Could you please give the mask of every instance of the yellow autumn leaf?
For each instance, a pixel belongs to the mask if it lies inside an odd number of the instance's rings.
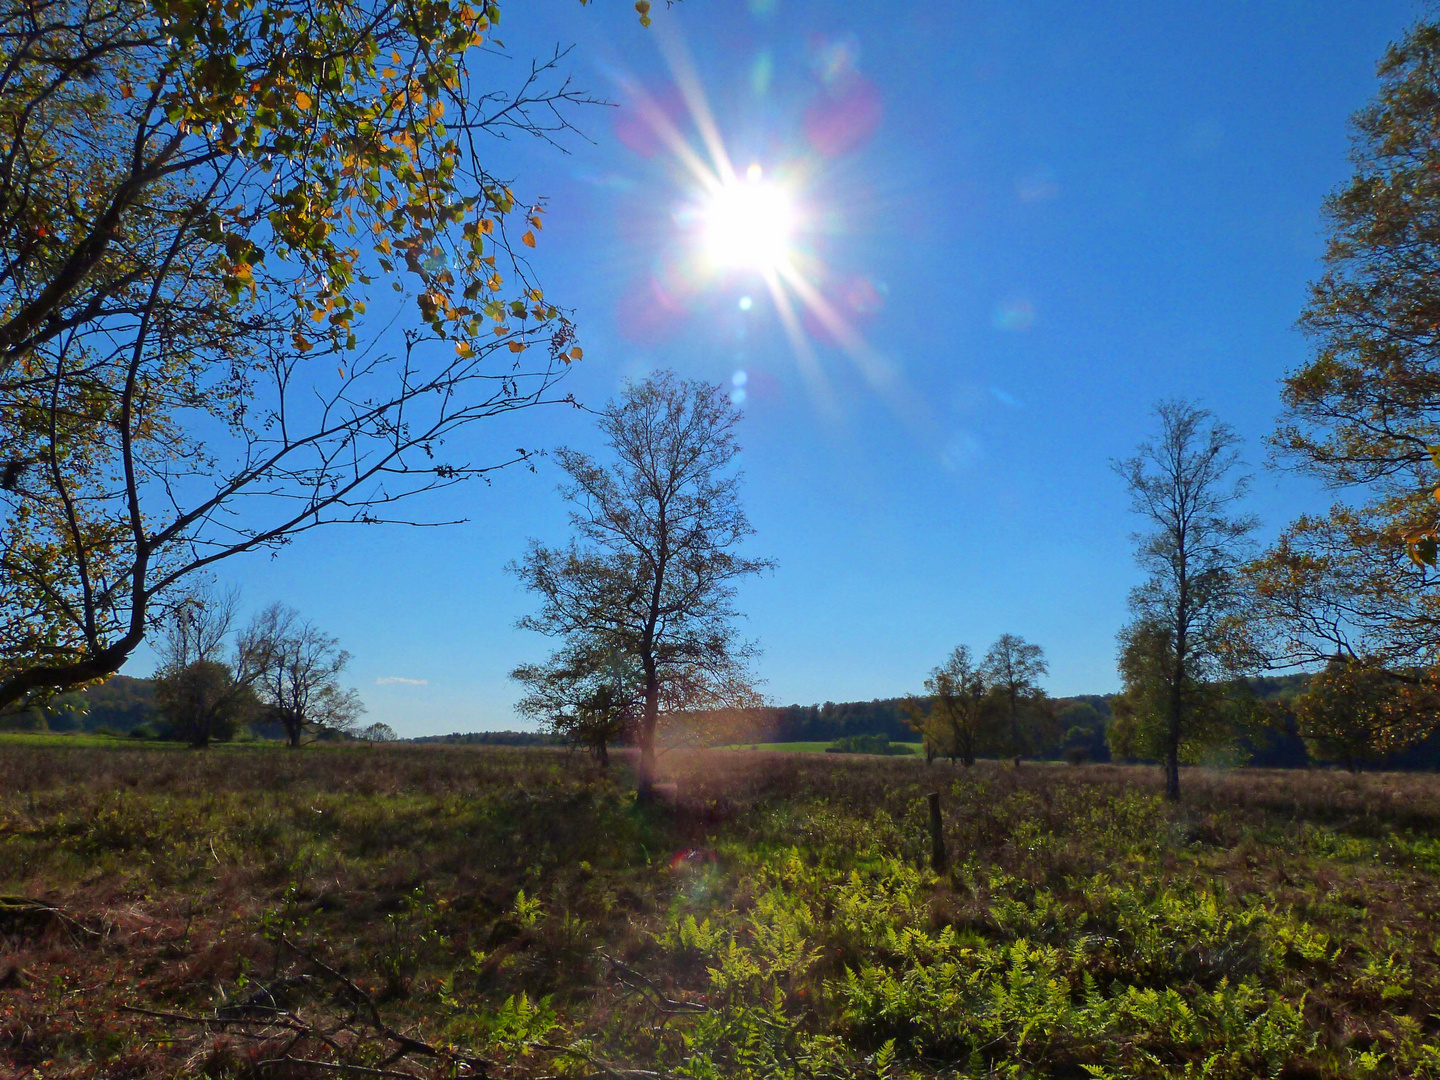
[[[569,355],[570,359],[577,361],[583,359],[583,351],[579,345],[571,348]]]
[[[468,342],[456,342],[455,349],[457,355],[463,358],[471,358],[474,354],[474,350]]]
[[[508,343],[509,350],[513,353],[521,353],[526,347],[524,343],[516,341],[512,341]]]
[[[308,111],[311,107],[314,101],[309,94],[304,91],[297,91],[295,99],[296,104],[301,111]]]
[[[521,238],[522,242],[527,246],[533,248],[536,246],[536,240],[533,232],[527,231]]]

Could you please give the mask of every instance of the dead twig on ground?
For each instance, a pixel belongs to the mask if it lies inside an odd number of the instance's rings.
[[[481,1076],[487,1075],[492,1062],[473,1053],[456,1048],[439,1047],[399,1031],[386,1022],[371,994],[348,977],[318,958],[313,952],[282,936],[280,940],[296,954],[337,984],[348,994],[353,1005],[362,1011],[365,1019],[376,1032],[395,1045],[396,1049],[383,1064],[387,1066],[412,1053],[465,1065]]]
[[[545,1043],[529,1043],[530,1046],[558,1054],[580,1058],[610,1076],[638,1080],[664,1080],[667,1074],[651,1070],[640,1069],[619,1065],[601,1058],[579,1047]]]
[[[682,1015],[708,1012],[708,1007],[702,1004],[669,997],[655,982],[637,970],[602,952],[601,957],[612,965],[612,972],[619,981],[643,994],[647,993],[653,997],[653,1003],[658,1010],[669,1015]]]
[[[286,1064],[301,1065],[368,1076],[391,1078],[401,1078],[401,1080],[422,1080],[416,1074],[404,1071],[377,1067],[334,1062],[285,1055],[281,1057],[265,1059],[256,1063],[260,1066]]]
[[[13,895],[0,895],[0,929],[28,924],[42,930],[52,921],[59,923],[74,935],[83,935],[92,939],[98,939],[102,936],[100,932],[85,925],[59,908],[47,902],[28,897]]]

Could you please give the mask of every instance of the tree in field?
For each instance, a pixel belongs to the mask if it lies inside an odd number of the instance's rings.
[[[1173,749],[1174,767],[1172,771],[1172,730],[1168,720],[1173,694],[1174,647],[1171,629],[1153,622],[1136,620],[1123,628],[1119,636],[1119,670],[1124,691],[1111,700],[1113,718],[1107,729],[1107,746],[1117,759],[1158,761],[1166,768],[1167,786],[1173,773],[1178,787],[1178,765],[1195,761],[1251,724],[1250,700],[1242,684],[1223,677],[1223,668],[1211,677],[1188,678],[1182,683],[1184,715]]]
[[[1342,763],[1350,771],[1412,748],[1435,729],[1440,708],[1440,688],[1429,678],[1401,678],[1378,664],[1342,655],[1333,658],[1309,683],[1294,705],[1297,728],[1315,758]]]
[[[354,689],[343,689],[338,680],[351,655],[339,647],[338,640],[325,634],[292,609],[276,603],[258,614],[242,635],[236,649],[246,658],[246,667],[254,673],[254,687],[264,707],[266,718],[283,726],[291,747],[299,747],[306,732],[352,732],[365,709]]]
[[[744,556],[739,549],[752,530],[741,504],[735,429],[741,417],[722,387],[679,379],[673,372],[661,372],[631,384],[604,410],[599,423],[612,455],[607,465],[570,448],[556,455],[569,480],[560,491],[572,507],[570,518],[575,537],[562,549],[535,543],[511,571],[543,601],[540,614],[521,619],[518,626],[562,639],[566,643],[551,663],[565,663],[565,649],[601,656],[615,653],[639,670],[641,704],[634,731],[640,752],[639,791],[648,798],[655,779],[655,733],[661,713],[745,705],[754,701],[746,666],[755,649],[736,635],[735,582],[772,566],[771,561]]]
[[[1314,283],[1300,323],[1315,345],[1314,357],[1284,380],[1284,417],[1273,442],[1286,462],[1355,497],[1325,513],[1300,517],[1250,570],[1257,605],[1248,615],[1259,638],[1257,653],[1280,664],[1324,664],[1337,654],[1397,670],[1431,665],[1440,642],[1440,593],[1431,570],[1436,561],[1436,446],[1440,444],[1440,108],[1440,28],[1433,19],[1419,23],[1388,50],[1380,65],[1381,89],[1375,100],[1353,118],[1352,178],[1324,204],[1330,230],[1323,276]]]
[[[1240,439],[1234,430],[1191,402],[1175,399],[1156,406],[1159,437],[1142,443],[1133,457],[1114,463],[1130,494],[1132,510],[1143,518],[1147,528],[1135,535],[1137,561],[1148,577],[1130,595],[1131,622],[1120,632],[1120,666],[1129,713],[1126,720],[1116,719],[1121,735],[1128,723],[1137,729],[1142,743],[1154,747],[1165,771],[1167,798],[1178,799],[1181,754],[1211,736],[1216,718],[1212,688],[1229,677],[1236,658],[1225,633],[1243,598],[1237,574],[1256,520],[1234,509],[1247,490],[1248,477],[1237,475]]]
[[[644,704],[644,677],[636,664],[613,647],[606,648],[581,638],[567,643],[544,663],[519,665],[510,675],[525,686],[528,693],[516,704],[517,711],[542,723],[552,733],[571,746],[583,747],[593,752],[603,767],[609,764],[608,748],[634,732]]]
[[[398,740],[398,735],[390,725],[382,722],[375,722],[358,731],[358,737],[369,743],[378,742],[393,742]]]
[[[207,747],[212,741],[230,741],[237,729],[259,717],[261,706],[252,687],[238,678],[230,666],[219,661],[201,660],[180,669],[161,673],[155,681],[155,702],[172,735],[197,748]]]
[[[485,165],[486,136],[555,136],[583,96],[557,74],[563,53],[528,67],[507,92],[491,42],[500,7],[489,0],[249,0],[179,4],[154,0],[37,0],[0,9],[0,513],[0,708],[111,675],[182,597],[187,577],[218,562],[329,524],[405,520],[398,501],[484,474],[528,452],[475,462],[445,443],[467,426],[537,404],[579,351],[570,325],[533,280],[524,255],[538,243],[543,207],[523,200]]]
[[[922,734],[928,761],[935,756],[947,756],[953,765],[957,759],[967,768],[973,765],[978,755],[995,745],[997,712],[984,671],[975,663],[967,646],[961,645],[954,649],[944,664],[935,668],[925,682],[925,688],[930,697],[928,712],[915,701],[908,703],[911,718]]]
[[[202,749],[214,741],[228,741],[239,727],[260,717],[261,705],[252,685],[259,672],[251,665],[253,658],[237,649],[233,666],[222,659],[235,615],[235,594],[219,596],[204,593],[191,595],[173,611],[160,647],[161,663],[155,679],[155,704],[174,736]]]
[[[982,666],[993,692],[999,700],[1004,720],[1002,745],[1017,767],[1023,754],[1032,750],[1041,739],[1042,729],[1053,725],[1048,700],[1036,681],[1049,671],[1042,647],[1027,642],[1019,636],[1005,633],[987,651]]]

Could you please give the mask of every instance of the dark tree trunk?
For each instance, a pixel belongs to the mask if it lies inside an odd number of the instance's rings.
[[[1179,748],[1184,728],[1184,688],[1187,671],[1187,642],[1185,630],[1185,619],[1188,608],[1188,586],[1182,576],[1180,592],[1180,609],[1176,637],[1176,651],[1172,682],[1170,686],[1165,768],[1165,797],[1171,801],[1179,801]]]
[[[947,855],[943,835],[943,822],[940,806],[940,796],[938,792],[933,792],[928,795],[929,811],[929,825],[932,843],[931,865],[933,872],[940,873],[946,869]]]
[[[602,768],[608,768],[609,762],[608,749],[605,741],[603,739],[596,745],[596,755]]]
[[[658,719],[658,677],[653,669],[646,672],[645,699],[644,712],[639,729],[639,772],[637,788],[637,795],[640,801],[648,801],[653,798],[655,782],[655,735]]]

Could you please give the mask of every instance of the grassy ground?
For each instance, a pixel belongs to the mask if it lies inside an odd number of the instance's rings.
[[[736,744],[715,748],[721,750],[790,753],[826,753],[833,742],[827,741],[816,742],[793,742]],[[891,746],[901,746],[909,748],[909,753],[918,754],[922,749],[922,744],[918,742],[912,743],[891,742]]]
[[[0,731],[0,748],[13,747],[70,747],[109,748],[139,742],[122,735],[112,735],[81,732],[49,732],[41,733]],[[145,744],[152,748],[181,749],[185,744],[178,742],[166,742],[151,740]]]
[[[676,805],[636,807],[625,774],[554,750],[419,748],[203,753],[130,748],[0,746],[0,1076],[42,1077],[659,1077],[1440,1077],[1440,781],[1430,776],[1187,771],[1182,805],[1164,804],[1151,771],[1107,766],[954,769],[913,759],[704,751],[664,757],[677,783]],[[928,869],[925,793],[941,790],[952,863],[941,875]]]

